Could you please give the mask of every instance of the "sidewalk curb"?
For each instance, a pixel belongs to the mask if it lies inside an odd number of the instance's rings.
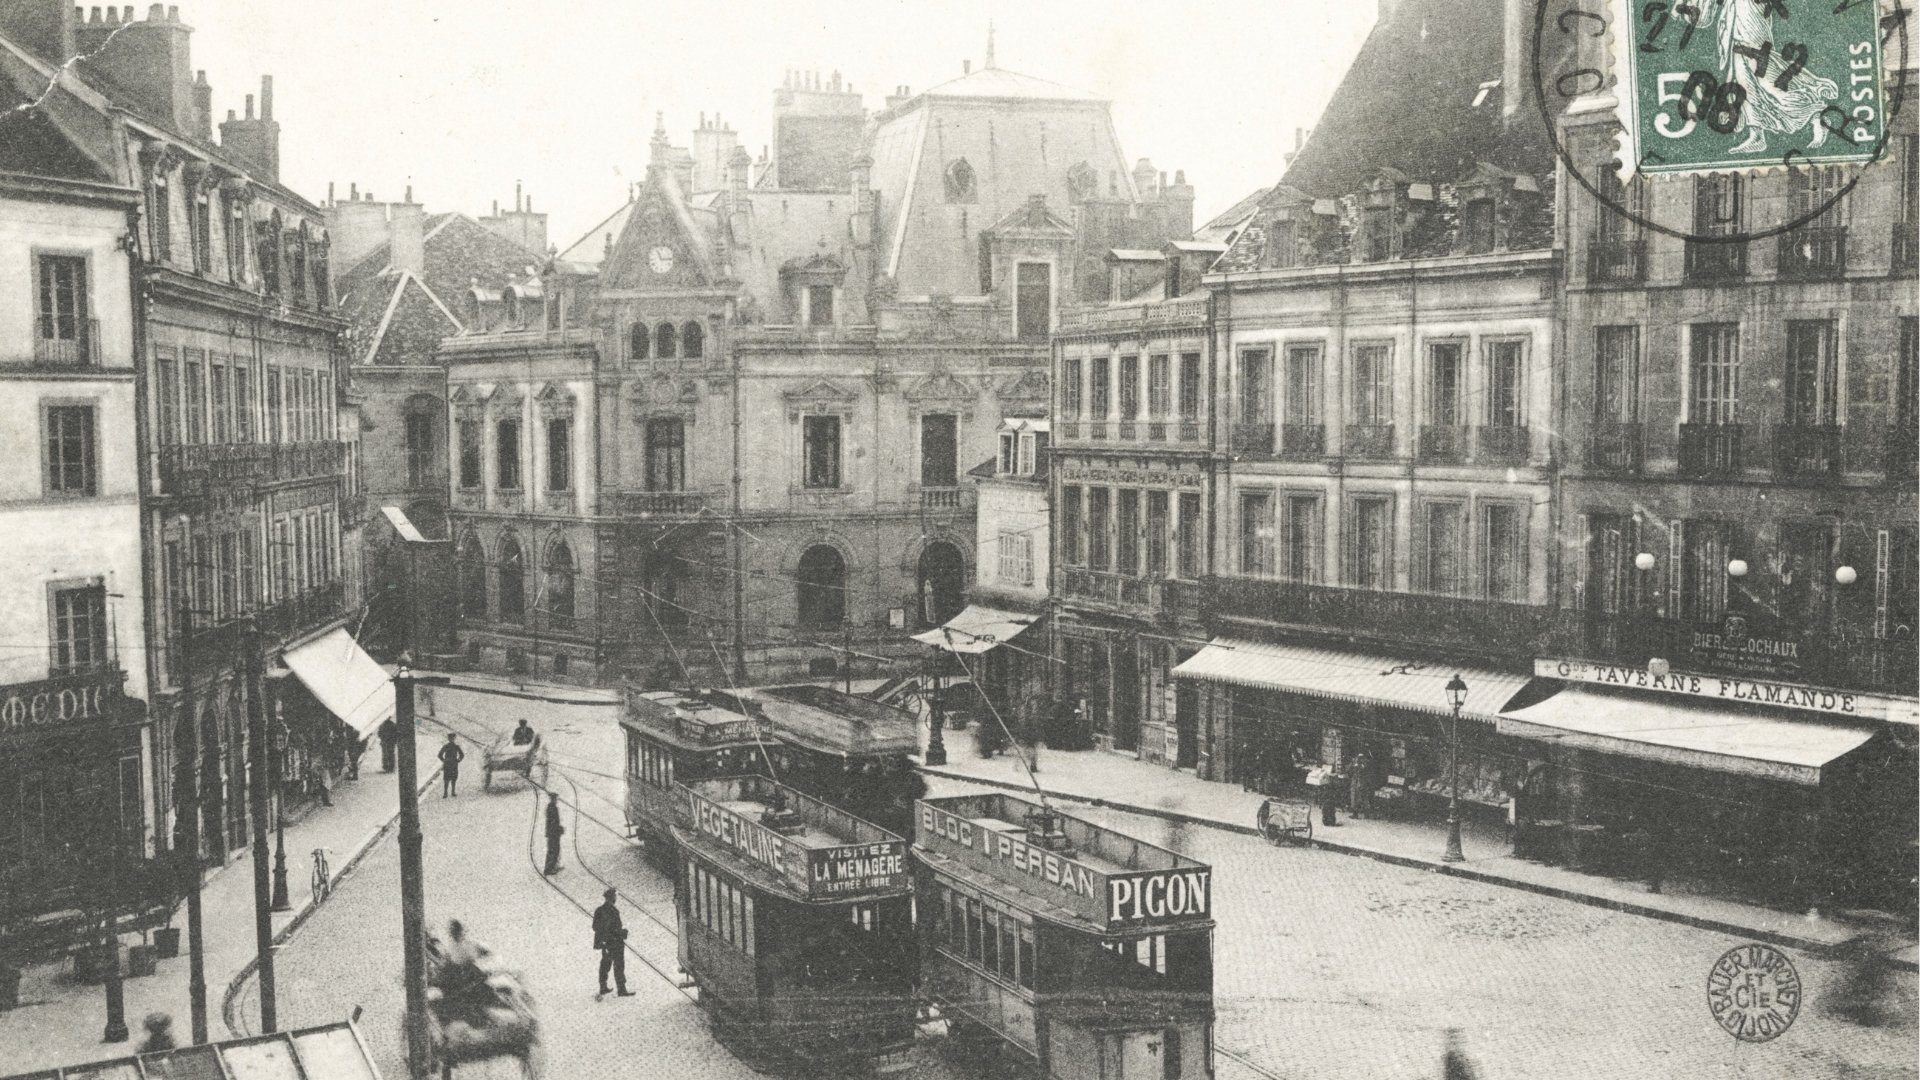
[[[524,688],[523,684],[512,684],[511,689],[507,686],[496,686],[486,682],[464,682],[458,676],[423,671],[418,674],[445,675],[450,681],[444,688],[558,705],[616,706],[622,703],[617,696],[599,697],[567,697],[536,692]]]
[[[223,996],[221,1011],[222,1022],[232,1037],[246,1037],[237,1025],[235,1007],[246,984],[257,974],[259,959],[256,952],[229,981]],[[368,834],[356,847],[333,875],[332,881],[336,885],[352,872],[368,853],[398,826],[399,811],[397,806],[392,816]],[[319,907],[310,893],[306,900],[272,936],[272,945],[277,948],[293,935]],[[425,794],[440,777],[440,769],[436,768],[420,785],[415,797]]]
[[[1381,862],[1543,895],[1619,912],[1789,947],[1825,958],[1834,958],[1840,952],[1840,946],[1777,931],[1764,930],[1553,886],[1509,878],[1464,866],[1344,844],[1316,837],[1306,842],[1312,847],[1331,852],[1369,858]],[[1255,827],[1153,807],[1130,804],[1047,789],[1049,797],[1247,835],[1259,835]],[[920,764],[919,771],[944,779],[1030,793],[1031,785],[984,778]],[[1920,971],[1920,961],[1902,957],[1889,957],[1887,962],[1906,971]]]

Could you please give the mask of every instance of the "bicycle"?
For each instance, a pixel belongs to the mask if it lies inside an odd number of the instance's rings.
[[[316,904],[326,899],[331,893],[332,881],[328,859],[328,849],[324,847],[316,847],[312,853],[313,865],[311,887],[313,900]]]

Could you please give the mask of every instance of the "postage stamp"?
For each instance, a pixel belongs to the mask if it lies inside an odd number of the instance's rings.
[[[1875,0],[1610,0],[1617,106],[1624,133],[1624,171],[1657,174],[1751,171],[1775,167],[1870,163],[1879,155],[1888,131],[1883,25]]]
[[[1783,951],[1765,944],[1747,944],[1730,949],[1716,961],[1708,977],[1707,996],[1710,1011],[1717,1023],[1734,1038],[1748,1042],[1769,1042],[1790,1028],[1799,1012],[1803,990],[1797,970]]]

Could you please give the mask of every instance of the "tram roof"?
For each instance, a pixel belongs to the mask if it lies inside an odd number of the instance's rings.
[[[918,725],[913,716],[903,710],[831,688],[808,684],[742,690],[742,696],[757,703],[773,724],[778,736],[808,748],[845,757],[912,753],[918,750]]]
[[[753,744],[771,737],[772,723],[757,703],[720,690],[652,691],[629,690],[626,709],[621,717],[621,723],[688,750]]]
[[[907,840],[825,802],[761,776],[738,776],[675,783],[675,837],[681,845],[717,860],[760,887],[808,902],[843,902],[903,894],[909,887],[906,868]]]
[[[1203,925],[1211,920],[1211,867],[1170,849],[1003,792],[920,799],[916,813],[915,848],[923,863],[1056,919],[1111,932],[1140,928]]]

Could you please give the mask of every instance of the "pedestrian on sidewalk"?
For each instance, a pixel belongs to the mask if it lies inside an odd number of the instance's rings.
[[[381,747],[381,764],[383,772],[394,772],[396,765],[396,746],[398,735],[397,723],[390,717],[378,727],[377,734]]]
[[[603,894],[604,902],[593,914],[594,947],[601,955],[598,973],[599,995],[603,996],[608,993],[607,981],[609,972],[613,974],[618,996],[633,996],[626,986],[624,970],[624,945],[627,935],[616,901],[617,891],[609,887]]]
[[[330,793],[332,784],[332,779],[328,767],[318,755],[309,760],[309,779],[322,805],[328,807],[332,806]]]
[[[178,1045],[171,1031],[172,1020],[170,1015],[162,1012],[152,1012],[145,1017],[143,1024],[147,1034],[137,1049],[137,1053],[142,1054],[156,1053],[176,1049]]]
[[[1461,1046],[1460,1029],[1450,1027],[1446,1032],[1445,1047],[1442,1064],[1442,1080],[1476,1080],[1477,1072]]]
[[[557,793],[549,793],[549,801],[546,808],[545,817],[546,859],[544,874],[549,876],[558,872],[560,868],[560,852],[561,838],[565,831],[562,823]]]
[[[460,762],[464,757],[464,750],[458,745],[455,733],[448,733],[445,742],[437,753],[443,769],[443,798],[456,796]]]
[[[1371,813],[1373,792],[1376,786],[1374,780],[1372,756],[1363,749],[1355,757],[1350,766],[1350,813],[1356,819],[1364,817]]]
[[[357,735],[349,736],[347,747],[347,779],[351,781],[357,781],[359,777],[359,766],[360,760],[367,747],[367,740]]]

